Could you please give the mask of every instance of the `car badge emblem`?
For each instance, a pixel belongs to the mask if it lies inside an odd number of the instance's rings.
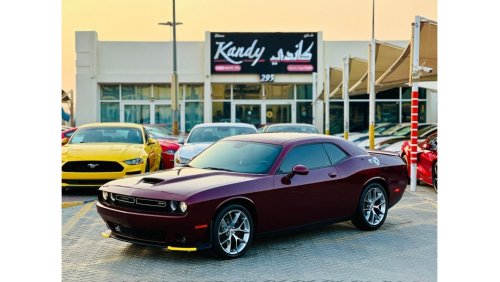
[[[380,162],[378,158],[374,157],[372,158],[367,161],[378,166],[379,164],[380,166]]]
[[[88,167],[92,169],[93,169],[98,166],[100,165],[98,164],[88,163],[90,164],[87,164]]]

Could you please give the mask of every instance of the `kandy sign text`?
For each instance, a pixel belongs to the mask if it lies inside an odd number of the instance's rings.
[[[317,33],[211,33],[211,74],[231,73],[254,74],[299,73],[311,73],[317,71]]]

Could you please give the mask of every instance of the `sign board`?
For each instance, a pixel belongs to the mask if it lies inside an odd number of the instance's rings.
[[[210,34],[211,74],[226,74],[230,73],[247,74],[261,74],[260,80],[269,82],[274,80],[274,74],[309,73],[317,72],[317,33],[313,32],[303,33],[222,33],[216,32]]]

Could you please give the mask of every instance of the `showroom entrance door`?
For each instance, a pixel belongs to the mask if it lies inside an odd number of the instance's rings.
[[[295,122],[296,119],[294,103],[287,101],[267,101],[256,100],[252,101],[233,102],[231,109],[231,122],[240,122],[252,124],[258,127],[263,124],[276,123],[290,123]]]
[[[170,103],[161,102],[146,102],[142,101],[140,102],[126,102],[122,103],[121,108],[121,112],[120,121],[141,124],[163,124],[172,125],[172,111]]]

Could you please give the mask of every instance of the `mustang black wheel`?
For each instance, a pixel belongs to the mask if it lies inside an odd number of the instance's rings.
[[[437,168],[438,170],[438,165],[437,160],[436,162],[433,166],[432,171],[432,180],[433,186],[436,192],[437,192],[438,186],[438,175]]]
[[[216,216],[213,222],[212,231],[212,251],[218,256],[222,258],[228,259],[240,257],[242,255],[248,250],[253,238],[253,221],[251,216],[247,209],[240,205],[229,205],[221,210]]]
[[[384,222],[387,216],[388,208],[387,197],[386,193],[384,189],[380,184],[376,183],[371,183],[365,187],[363,191],[359,200],[358,206],[356,213],[352,219],[352,223],[359,229],[364,230],[374,230],[379,228]]]

